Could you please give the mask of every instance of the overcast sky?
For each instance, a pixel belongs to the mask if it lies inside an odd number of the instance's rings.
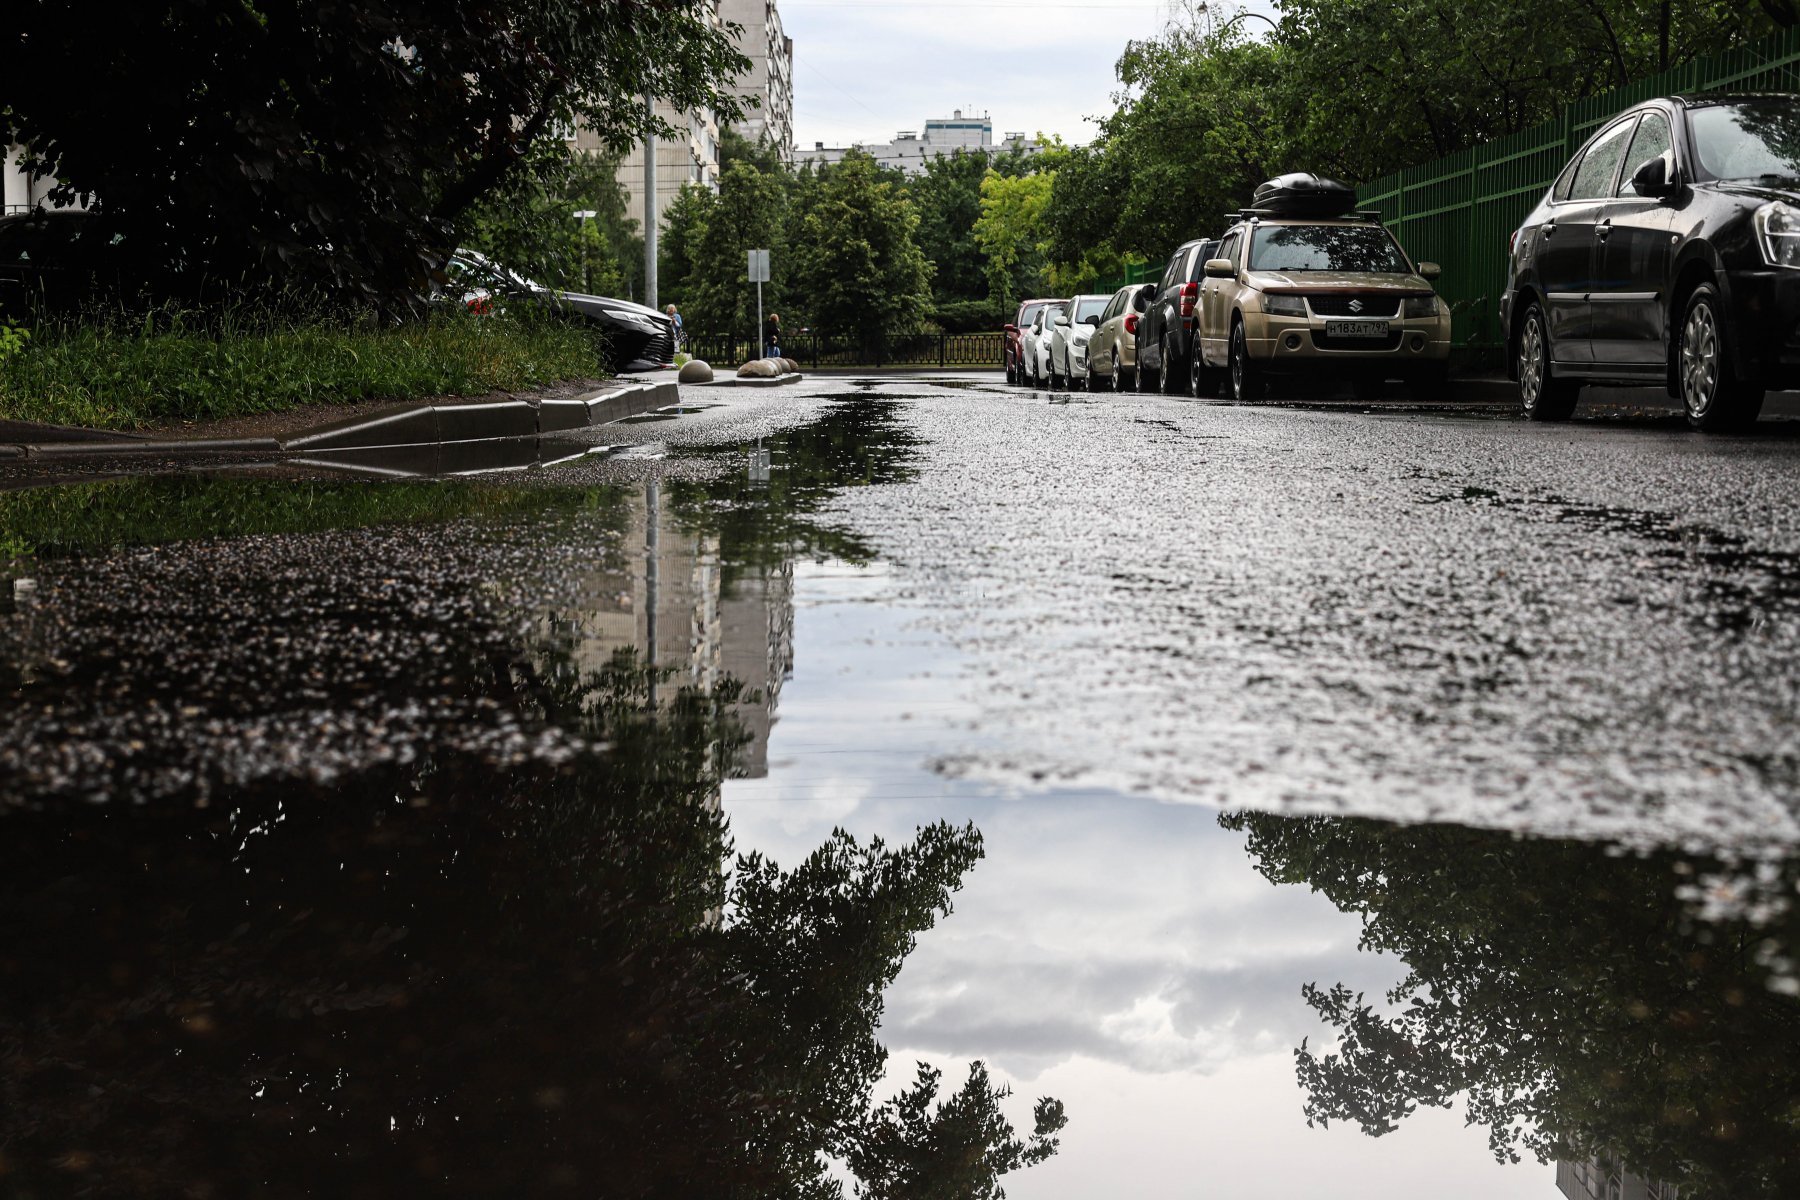
[[[1065,1101],[1072,1121],[1057,1159],[1005,1184],[1011,1200],[1082,1200],[1123,1194],[1150,1200],[1280,1200],[1319,1195],[1345,1200],[1451,1195],[1467,1200],[1541,1200],[1555,1195],[1550,1167],[1495,1164],[1483,1128],[1465,1128],[1458,1112],[1422,1111],[1389,1136],[1372,1140],[1353,1127],[1306,1128],[1292,1054],[1301,1039],[1329,1034],[1300,998],[1304,982],[1339,983],[1380,995],[1405,973],[1399,960],[1359,951],[1360,921],[1305,888],[1269,885],[1245,852],[1243,835],[1219,827],[1215,810],[1096,790],[1014,794],[931,770],[932,759],[972,733],[983,711],[964,686],[959,655],[895,595],[906,583],[890,566],[799,562],[795,574],[792,676],[781,689],[766,778],[728,781],[723,797],[736,845],[793,866],[840,826],[862,839],[908,842],[922,823],[974,821],[987,851],[955,898],[955,912],[922,938],[889,995],[882,1039],[891,1051],[886,1094],[911,1080],[916,1060],[933,1062],[953,1089],[976,1057],[1015,1088],[1008,1115],[1028,1129],[1035,1097],[1052,1094]]]
[[[1168,0],[779,0],[784,27],[795,44],[795,135],[798,146],[883,142],[900,130],[919,130],[928,118],[949,117],[954,110],[991,114],[997,139],[1009,131],[1054,133],[1075,144],[1093,139],[1093,119],[1112,111],[1113,65],[1128,40],[1155,35],[1168,20]],[[1271,0],[1251,0],[1250,9],[1273,14]],[[1264,30],[1260,22],[1249,21],[1253,34]]]

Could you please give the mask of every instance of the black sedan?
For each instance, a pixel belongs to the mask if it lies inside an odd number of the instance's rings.
[[[674,325],[665,314],[627,300],[554,290],[525,277],[470,249],[458,249],[446,265],[445,274],[453,290],[460,292],[460,300],[474,309],[504,303],[508,297],[528,297],[592,322],[603,334],[608,348],[606,365],[614,372],[652,369],[672,363],[675,351]]]
[[[1755,420],[1767,389],[1800,386],[1800,95],[1764,94],[1661,98],[1640,104],[1605,124],[1572,159],[1513,238],[1511,265],[1501,311],[1523,411],[1533,419],[1556,420],[1570,416],[1583,383],[1660,384],[1684,403],[1690,424],[1706,430],[1744,427]]]

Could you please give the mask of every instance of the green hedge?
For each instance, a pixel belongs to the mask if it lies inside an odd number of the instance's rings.
[[[972,300],[951,302],[935,305],[931,311],[930,318],[944,333],[972,333],[998,330],[1012,318],[1013,312],[1010,307],[990,300]]]
[[[117,429],[285,410],[305,405],[479,394],[603,375],[593,329],[533,313],[478,316],[453,311],[398,325],[346,318],[228,317],[207,323],[165,310],[132,325],[102,322],[39,327],[0,355],[0,417]]]

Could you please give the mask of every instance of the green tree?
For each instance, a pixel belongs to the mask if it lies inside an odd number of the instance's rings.
[[[842,162],[816,174],[816,184],[802,187],[798,197],[801,205],[789,254],[793,264],[789,285],[804,303],[820,333],[854,337],[864,353],[881,354],[895,333],[918,327],[929,310],[931,267],[916,242],[918,215],[902,189],[883,176],[872,157],[854,150]]]
[[[1047,1097],[1036,1102],[1033,1131],[1028,1143],[1020,1140],[999,1107],[1011,1089],[992,1085],[984,1063],[973,1062],[965,1085],[935,1108],[941,1072],[921,1061],[914,1085],[870,1114],[849,1154],[848,1163],[858,1182],[857,1195],[864,1200],[1004,1200],[1003,1176],[1049,1159],[1059,1147],[1056,1135],[1068,1123],[1061,1102]]]
[[[694,331],[753,339],[756,335],[756,288],[748,279],[748,250],[769,248],[772,264],[786,264],[784,230],[787,217],[787,191],[782,174],[760,170],[749,161],[738,160],[722,176],[720,193],[708,210],[685,289],[692,312],[685,318]],[[784,294],[782,270],[762,289],[764,312],[779,311]]]
[[[984,299],[988,293],[985,257],[975,237],[975,226],[981,214],[981,184],[991,166],[988,153],[958,149],[949,155],[927,159],[924,174],[911,180],[906,191],[920,217],[917,238],[921,251],[934,264],[933,287],[935,301],[941,303]]]
[[[453,244],[459,219],[569,123],[582,122],[611,150],[623,150],[642,136],[644,94],[658,95],[683,111],[710,108],[730,120],[741,106],[727,86],[749,63],[701,5],[617,5],[571,0],[445,6],[414,0],[360,0],[323,6],[306,0],[259,0],[253,3],[147,3],[120,7],[100,22],[82,5],[15,5],[0,63],[8,94],[0,109],[0,138],[26,146],[28,169],[58,178],[55,198],[99,197],[109,221],[164,287],[195,289],[203,278],[290,281],[388,301],[413,297]],[[88,83],[69,87],[73,71]]]
[[[461,242],[550,287],[609,296],[642,295],[643,241],[636,222],[627,215],[627,194],[617,180],[618,157],[566,152],[558,148],[529,170],[517,172],[465,214]],[[583,211],[595,213],[584,220],[573,214]]]
[[[1004,175],[991,171],[981,183],[981,214],[974,227],[974,238],[986,256],[989,296],[1007,308],[1024,297],[1040,293],[1045,281],[1045,253],[1050,232],[1045,217],[1055,177],[1048,174]]]
[[[694,303],[695,286],[704,276],[706,270],[701,248],[707,226],[717,205],[717,197],[710,189],[691,183],[684,186],[664,212],[663,227],[658,242],[659,299],[677,304],[687,322]]]
[[[1786,909],[1778,919],[1698,921],[1680,886],[1684,879],[1745,878],[1728,863],[1661,852],[1638,857],[1586,842],[1521,839],[1509,833],[1444,826],[1395,826],[1359,819],[1238,814],[1220,822],[1245,832],[1260,871],[1275,883],[1305,884],[1363,920],[1363,948],[1402,957],[1409,973],[1381,1004],[1339,986],[1302,988],[1307,1001],[1337,1032],[1337,1043],[1322,1054],[1302,1044],[1296,1062],[1309,1122],[1353,1122],[1372,1135],[1386,1134],[1420,1106],[1447,1107],[1460,1096],[1472,1122],[1486,1125],[1497,1158],[1583,1159],[1614,1153],[1639,1173],[1680,1185],[1682,1196],[1776,1199],[1800,1189],[1800,1004],[1793,991],[1796,918],[1786,904],[1800,871],[1792,860],[1770,870],[1760,888]]]

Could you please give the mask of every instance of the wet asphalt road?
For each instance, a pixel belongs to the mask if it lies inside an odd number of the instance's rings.
[[[604,1178],[613,1154],[588,1125],[542,1125],[573,1048],[626,1044],[591,1014],[594,963],[545,957],[597,880],[633,879],[636,826],[590,852],[586,819],[632,809],[645,778],[724,808],[740,845],[801,861],[839,824],[901,844],[927,822],[976,820],[992,839],[989,861],[895,986],[882,1030],[897,1059],[986,1058],[1027,1097],[1041,1079],[1075,1114],[1065,1155],[1008,1191],[1065,1200],[1143,1170],[1146,1195],[1178,1195],[1204,1169],[1244,1196],[1373,1195],[1452,1176],[1486,1198],[1546,1195],[1545,1168],[1500,1168],[1458,1116],[1421,1114],[1391,1139],[1303,1125],[1292,1049],[1322,1027],[1296,993],[1309,980],[1382,995],[1406,969],[1418,989],[1481,999],[1473,1033],[1439,1012],[1460,1062],[1504,1051],[1451,1090],[1543,1100],[1523,1120],[1682,1161],[1710,1152],[1741,1195],[1791,1195],[1794,855],[1800,819],[1800,422],[1785,402],[1749,437],[1690,435],[1657,397],[1621,397],[1560,426],[1526,426],[1498,407],[1209,402],[1009,389],[995,377],[879,376],[763,390],[690,389],[685,408],[533,446],[330,461],[0,465],[1,532],[38,549],[0,592],[0,683],[15,699],[0,734],[0,925],[0,1083],[34,1099],[0,1131],[36,1195],[235,1192],[246,1178],[290,1180],[268,1194],[335,1194],[309,1136],[323,1127],[345,1180],[384,1196],[463,1171]],[[734,678],[751,690],[727,706],[749,733],[729,770],[687,759],[730,743],[721,723],[671,702],[678,685],[715,689]],[[1616,1075],[1668,1084],[1662,1110],[1596,1101]],[[623,648],[672,672],[659,684],[607,673],[597,708],[592,673]],[[134,1193],[94,1183],[122,1162],[172,1185]],[[678,733],[620,749],[640,708]],[[714,846],[664,868],[719,878]],[[520,1112],[492,1109],[490,1089],[531,1099]],[[1513,1038],[1538,1057],[1518,1074]]]
[[[813,378],[797,388],[689,391],[693,412],[608,427],[538,453],[559,467],[493,476],[511,485],[577,485],[738,472],[744,447],[847,405],[876,405],[900,440],[893,482],[823,496],[824,514],[896,569],[900,600],[959,649],[977,721],[939,756],[941,769],[1033,788],[1047,782],[1109,787],[1175,801],[1454,821],[1535,832],[1754,851],[1795,841],[1800,793],[1800,423],[1776,417],[1742,438],[1691,435],[1654,395],[1554,426],[1527,425],[1490,406],[1235,405],[1134,395],[1048,394],[981,377]],[[111,645],[110,622],[126,624],[147,661],[188,661],[197,611],[128,617],[147,564],[205,578],[204,605],[228,613],[233,582],[320,572],[298,595],[329,596],[359,560],[381,577],[394,554],[432,567],[411,582],[414,611],[433,614],[482,569],[456,528],[220,543],[201,551],[115,556],[81,577],[108,617],[75,620],[67,636]],[[42,761],[52,740],[28,721],[0,739],[0,754],[16,769],[72,770]],[[334,660],[346,652],[326,632],[281,640],[279,654]],[[231,474],[287,480],[340,477],[324,467],[242,465]],[[250,635],[234,669],[254,674],[262,640]],[[539,589],[565,586],[569,571],[541,564]],[[419,544],[412,550],[363,546],[395,536]],[[173,580],[163,594],[196,594]]]

